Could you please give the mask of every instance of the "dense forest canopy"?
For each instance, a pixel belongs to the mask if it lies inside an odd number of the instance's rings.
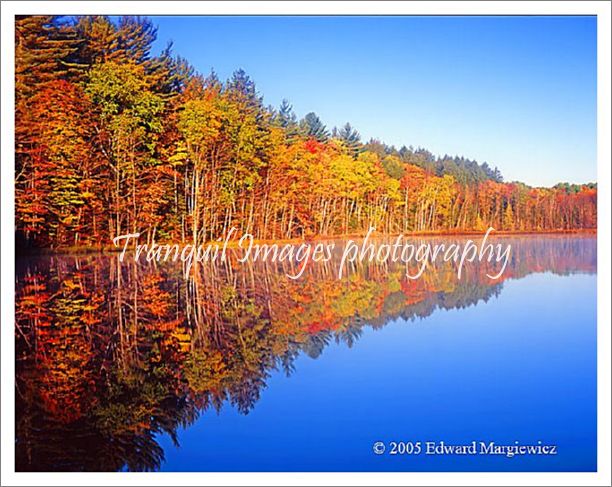
[[[378,140],[362,141],[359,132],[349,124],[331,129],[312,111],[299,120],[287,100],[279,108],[266,107],[252,79],[239,69],[224,83],[214,73],[204,76],[168,47],[155,57],[151,52],[157,29],[148,18],[124,17],[115,22],[104,16],[68,18],[48,16],[19,16],[16,21],[16,224],[19,244],[39,247],[92,246],[108,245],[116,235],[139,231],[147,241],[187,241],[197,243],[215,239],[233,227],[262,239],[293,238],[363,233],[372,225],[382,232],[454,232],[492,228],[510,231],[536,231],[596,228],[597,185],[560,184],[552,188],[533,188],[521,183],[504,183],[498,169],[459,156],[438,157],[421,148],[389,146]]]

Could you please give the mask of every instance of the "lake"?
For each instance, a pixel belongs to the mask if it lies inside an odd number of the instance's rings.
[[[340,281],[337,277],[337,259],[310,267],[299,280],[286,278],[287,264],[225,262],[201,266],[186,280],[179,264],[119,262],[118,255],[61,255],[16,259],[16,470],[30,471],[596,471],[596,239],[593,235],[497,237],[497,241],[512,244],[511,260],[501,279],[494,281],[487,277],[487,264],[469,264],[459,281],[452,263],[438,263],[418,280],[406,279],[404,266],[392,264],[356,264]],[[509,447],[550,446],[546,453],[512,454]],[[445,453],[443,447],[475,444],[476,454]],[[419,241],[462,241],[431,237]]]

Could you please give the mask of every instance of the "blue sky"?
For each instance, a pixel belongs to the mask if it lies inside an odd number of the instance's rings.
[[[265,103],[278,106],[283,98],[290,100],[299,118],[314,110],[330,128],[350,121],[365,139],[376,137],[390,144],[422,146],[437,154],[461,155],[498,166],[507,181],[520,180],[532,185],[550,186],[560,181],[582,183],[596,180],[596,17],[153,17],[159,28],[156,47],[160,49],[170,40],[174,40],[174,52],[188,59],[200,72],[207,73],[213,68],[222,80],[228,78],[235,69],[242,68],[254,79]]]

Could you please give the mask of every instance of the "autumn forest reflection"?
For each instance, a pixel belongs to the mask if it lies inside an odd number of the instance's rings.
[[[311,266],[297,281],[286,277],[287,268],[279,264],[229,262],[202,266],[186,281],[181,266],[173,264],[119,262],[118,255],[92,255],[21,258],[17,260],[16,303],[16,469],[24,471],[72,471],[159,470],[165,455],[155,438],[162,432],[175,439],[177,428],[189,426],[208,408],[220,409],[229,403],[245,415],[255,407],[272,372],[280,370],[291,376],[296,358],[302,353],[316,359],[332,341],[356,347],[364,327],[382,328],[393,319],[421,320],[438,309],[462,308],[483,303],[502,292],[505,279],[518,279],[535,272],[596,273],[596,241],[593,236],[509,237],[513,256],[501,280],[493,281],[486,276],[488,265],[471,263],[460,281],[452,264],[442,262],[416,280],[408,280],[401,265],[365,264],[354,266],[345,278],[337,280],[337,259]]]

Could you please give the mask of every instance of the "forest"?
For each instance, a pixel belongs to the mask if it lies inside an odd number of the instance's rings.
[[[225,82],[214,73],[200,74],[168,45],[159,55],[152,54],[157,28],[149,18],[19,16],[16,20],[15,81],[15,188],[17,248],[108,247],[115,236],[138,231],[145,242],[190,242],[197,244],[216,239],[234,226],[239,234],[250,233],[258,239],[297,239],[365,233],[371,225],[382,233],[456,233],[494,229],[512,232],[567,231],[597,228],[597,184],[578,185],[563,183],[550,188],[532,187],[519,182],[505,182],[496,167],[458,156],[436,156],[423,148],[389,146],[378,140],[365,141],[350,123],[330,129],[312,112],[299,119],[287,100],[278,107],[266,106],[252,79],[240,68]]]

